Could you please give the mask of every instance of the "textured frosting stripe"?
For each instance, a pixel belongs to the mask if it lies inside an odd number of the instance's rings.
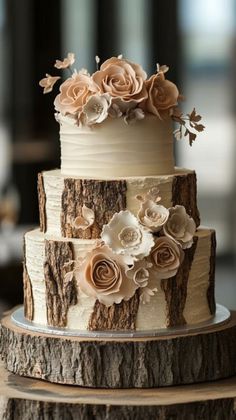
[[[64,180],[58,171],[48,171],[43,173],[44,185],[46,196],[46,206],[47,228],[47,232],[53,235],[60,236],[61,234],[61,209],[62,193],[64,185]],[[58,173],[58,176],[54,176],[54,172]]]
[[[25,263],[27,271],[31,281],[33,298],[34,306],[34,321],[42,324],[47,325],[46,308],[45,286],[44,271],[45,250],[44,243],[44,238],[43,234],[38,231],[40,230],[34,230],[34,231],[26,233],[25,238]]]
[[[187,296],[184,311],[184,316],[187,323],[192,324],[199,322],[203,322],[205,319],[209,319],[211,316],[209,305],[207,297],[209,284],[209,274],[211,265],[215,265],[215,260],[211,261],[212,233],[212,231],[207,231],[204,229],[199,229],[198,234],[199,239],[194,258],[191,268],[188,283]],[[214,301],[214,289],[212,297]]]
[[[209,286],[209,278],[210,266],[214,261],[210,262],[212,238],[212,231],[205,229],[200,229],[197,233],[198,240],[194,256],[189,275],[186,293],[186,300],[183,315],[187,323],[190,324],[201,322],[211,318],[207,294]],[[55,241],[54,237],[42,234],[37,229],[26,234],[25,239],[26,249],[25,253],[27,270],[31,280],[34,305],[34,321],[40,324],[47,325],[46,308],[46,296],[44,272],[45,252],[45,239]],[[166,298],[160,280],[157,284],[158,292],[152,297],[150,302],[144,305],[140,304],[136,314],[136,308],[131,322],[136,323],[136,329],[154,329],[167,326],[168,322],[167,315]],[[91,322],[94,315],[95,299],[86,296],[80,291],[78,298],[78,303],[68,308],[67,317],[67,327],[84,330],[92,326]],[[71,241],[73,248],[74,258],[76,258],[88,250],[94,242],[93,240],[69,239],[63,239],[61,243],[67,243]],[[101,322],[104,322],[105,315],[104,313]]]
[[[161,121],[154,117],[146,117],[145,119],[129,126],[121,118],[113,119],[108,119],[102,124],[92,128],[86,127],[79,127],[72,122],[68,117],[61,120],[60,134],[61,146],[61,168],[62,174],[84,177],[105,177],[151,175],[156,175],[173,172],[174,168],[172,126],[170,121]]]
[[[78,233],[71,227],[74,217],[80,214],[82,204],[85,203],[92,208],[96,207],[98,217],[97,221],[101,230],[101,223],[106,223],[109,215],[124,208],[126,201],[126,206],[133,214],[137,214],[140,204],[134,197],[138,194],[144,194],[153,187],[158,186],[162,200],[163,206],[170,207],[178,201],[173,189],[173,183],[178,178],[178,183],[181,189],[181,182],[187,189],[187,193],[180,194],[179,198],[181,202],[195,218],[196,224],[199,221],[197,216],[198,214],[195,192],[196,188],[195,184],[196,180],[194,171],[183,169],[176,169],[174,174],[151,177],[129,177],[125,179],[119,178],[115,180],[97,180],[74,178],[68,179],[57,170],[47,171],[43,173],[43,179],[46,198],[47,233],[58,237],[62,236],[77,237]],[[85,238],[94,237],[88,229],[84,236]],[[189,197],[193,192],[193,196],[190,201]],[[73,195],[76,194],[76,203]],[[78,214],[75,213],[78,206]],[[105,211],[102,216],[102,209]],[[186,178],[188,181],[186,187]]]

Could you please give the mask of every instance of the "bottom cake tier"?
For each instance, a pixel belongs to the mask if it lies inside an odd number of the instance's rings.
[[[38,324],[82,330],[152,330],[184,325],[201,323],[210,319],[215,314],[214,279],[215,257],[215,231],[199,227],[194,240],[195,245],[193,251],[185,250],[185,257],[181,268],[173,278],[162,280],[157,280],[157,292],[151,297],[150,302],[144,304],[140,301],[138,292],[129,300],[107,307],[95,299],[84,294],[79,289],[75,279],[69,282],[65,282],[65,264],[71,259],[76,259],[85,251],[91,247],[92,240],[57,238],[43,234],[38,229],[28,232],[25,236],[24,289],[24,299],[25,317]]]

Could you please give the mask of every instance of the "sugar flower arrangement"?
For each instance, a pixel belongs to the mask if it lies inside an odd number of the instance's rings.
[[[74,53],[69,53],[63,61],[57,60],[54,65],[57,69],[66,69],[70,70],[70,75],[60,86],[60,92],[56,97],[54,103],[57,114],[73,118],[77,124],[90,126],[101,123],[108,118],[123,118],[125,123],[129,124],[142,119],[149,114],[153,115],[160,119],[172,118],[179,126],[174,132],[176,138],[188,137],[191,146],[196,137],[198,132],[203,131],[205,127],[199,123],[202,117],[197,114],[195,109],[189,114],[183,115],[177,104],[184,98],[179,93],[177,86],[165,77],[169,67],[157,65],[156,73],[149,78],[141,66],[123,58],[122,55],[108,59],[99,68],[100,60],[96,55],[97,70],[91,75],[83,68],[78,71],[72,67],[75,62],[75,57]],[[62,78],[47,74],[39,83],[44,89],[44,94],[52,91],[55,83]]]
[[[114,304],[118,304],[123,300],[127,301],[138,291],[141,304],[148,303],[153,295],[158,292],[158,281],[172,278],[173,282],[178,270],[184,259],[184,250],[192,246],[196,227],[194,220],[188,215],[184,206],[177,205],[168,209],[160,203],[161,199],[157,188],[153,188],[143,196],[139,195],[135,198],[141,203],[136,216],[127,209],[114,214],[109,223],[103,226],[101,236],[85,255],[74,261],[69,261],[67,265],[69,268],[73,263],[73,269],[66,274],[65,281],[70,281],[75,277],[80,290],[88,296],[96,299],[108,307]],[[93,210],[83,205],[81,215],[76,217],[74,227],[84,230],[92,226],[96,221],[96,216]]]

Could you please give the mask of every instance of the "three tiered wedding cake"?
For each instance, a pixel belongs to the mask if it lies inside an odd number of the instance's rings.
[[[120,57],[108,59],[91,77],[85,69],[71,71],[72,75],[61,84],[60,91],[55,100],[56,118],[60,124],[61,158],[61,169],[42,172],[39,176],[38,185],[40,212],[40,228],[27,233],[25,237],[24,286],[24,305],[26,318],[40,325],[66,328],[79,331],[94,330],[138,330],[145,331],[201,323],[211,319],[215,312],[214,284],[215,246],[215,231],[201,227],[196,199],[196,176],[194,171],[174,167],[172,124],[173,120],[181,126],[174,132],[177,137],[184,135],[189,137],[190,145],[195,140],[196,132],[204,129],[195,110],[183,117],[177,105],[181,97],[176,86],[166,78],[167,66],[157,66],[157,72],[148,79],[142,67]],[[40,83],[46,93],[52,90],[54,83],[60,78],[47,75]],[[72,53],[63,61],[56,60],[55,67],[71,69],[75,59]]]

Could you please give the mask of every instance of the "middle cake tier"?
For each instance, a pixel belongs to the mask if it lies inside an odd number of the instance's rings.
[[[190,216],[195,220],[196,226],[199,226],[200,222],[199,214],[197,206],[197,196],[196,175],[194,171],[180,168],[176,168],[174,173],[159,176],[118,178],[114,179],[82,179],[74,177],[69,177],[61,174],[60,170],[56,170],[46,171],[39,174],[38,184],[40,219],[40,230],[45,233],[59,237],[91,239],[99,238],[103,225],[108,223],[114,214],[122,210],[126,209],[130,211],[135,215],[137,214],[140,204],[136,197],[147,193],[151,188],[158,188],[161,196],[161,204],[168,208],[177,205],[183,205]],[[83,204],[93,210],[95,214],[95,221],[94,226],[85,230],[76,228],[74,223],[77,216],[81,216]]]

